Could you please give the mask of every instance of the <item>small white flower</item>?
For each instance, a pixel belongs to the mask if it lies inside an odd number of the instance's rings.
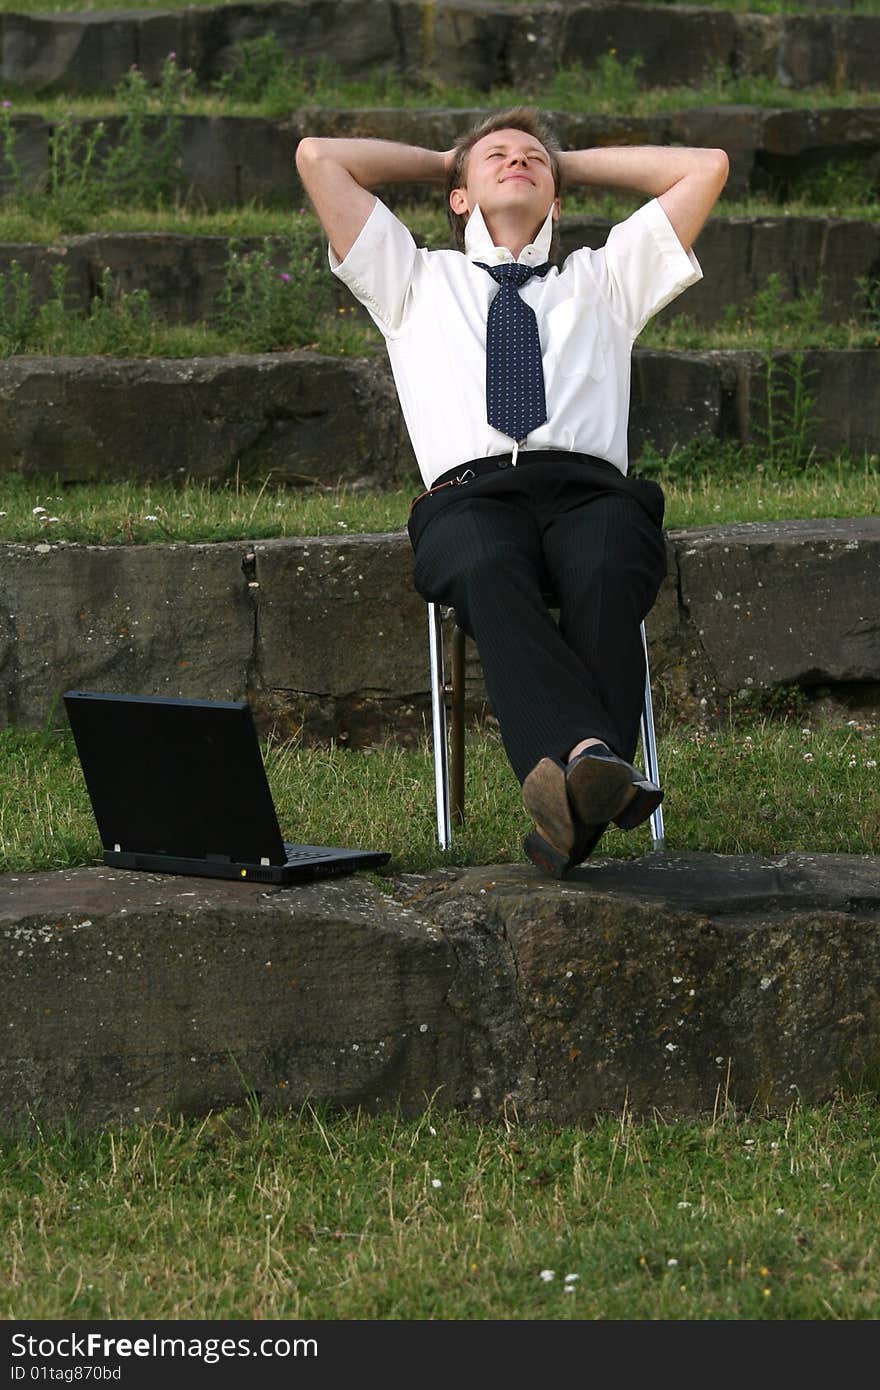
[[[785,1209],[781,1207],[776,1209],[776,1215],[779,1216],[783,1215],[785,1213]]]
[[[432,1187],[436,1189],[440,1188],[442,1185],[442,1181],[437,1178],[433,1178],[431,1182]]]
[[[568,1294],[573,1294],[576,1290],[575,1284],[566,1284],[564,1287],[564,1292]]]
[[[158,516],[151,514],[147,514],[144,518],[145,521],[153,522],[158,521]]]
[[[570,1273],[565,1275],[565,1284],[572,1284],[579,1281],[580,1277],[578,1273]]]
[[[46,508],[41,506],[37,506],[32,509],[32,515],[38,515],[46,512]]]
[[[688,1209],[693,1205],[688,1201],[684,1200],[677,1203],[678,1209]]]
[[[877,760],[873,759],[866,760],[865,766],[870,769],[875,769],[877,766]]]
[[[803,760],[811,763],[814,759],[814,755],[808,752],[803,755]]]
[[[555,1277],[555,1271],[550,1269],[545,1269],[540,1272],[540,1277],[543,1282],[551,1282]]]
[[[677,1258],[673,1257],[667,1260],[667,1267],[676,1267],[679,1263]]]
[[[433,1137],[436,1137],[437,1133],[436,1129],[429,1124],[428,1129],[429,1134]]]

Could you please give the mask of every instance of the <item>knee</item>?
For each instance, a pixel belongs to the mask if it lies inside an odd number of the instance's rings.
[[[489,543],[479,548],[461,549],[453,546],[440,557],[423,554],[417,554],[414,573],[415,583],[420,592],[431,589],[441,593],[442,599],[456,607],[470,606],[471,597],[490,592],[497,596],[509,588],[529,582],[529,568],[521,556],[508,546]]]

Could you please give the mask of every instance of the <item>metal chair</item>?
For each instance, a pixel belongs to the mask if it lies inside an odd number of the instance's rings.
[[[464,717],[465,695],[465,632],[454,625],[451,645],[450,678],[447,683],[441,608],[439,604],[427,603],[432,703],[432,724],[438,844],[441,850],[448,850],[452,844],[452,819],[462,824],[464,817]],[[645,687],[640,732],[644,770],[650,780],[659,783],[659,777],[646,635],[644,621],[640,628],[645,657]],[[661,804],[650,816],[653,850],[662,850],[665,841],[663,811]],[[451,739],[447,739],[447,700],[450,714]]]

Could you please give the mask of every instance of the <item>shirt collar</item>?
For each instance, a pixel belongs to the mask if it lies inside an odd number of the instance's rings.
[[[495,246],[487,228],[478,203],[473,209],[464,228],[465,254],[469,260],[499,264],[513,261],[514,257],[508,248]],[[531,266],[543,265],[548,261],[553,229],[553,207],[552,205],[534,241],[525,246],[519,256],[518,263]]]

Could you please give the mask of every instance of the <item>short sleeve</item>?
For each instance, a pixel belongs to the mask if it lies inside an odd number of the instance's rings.
[[[400,331],[405,316],[409,291],[418,253],[415,242],[410,232],[378,198],[369,217],[343,262],[329,249],[330,269],[368,310],[382,332],[390,337]]]
[[[658,199],[652,199],[624,221],[614,226],[602,250],[583,253],[575,252],[569,262],[586,254],[589,259],[585,262],[616,316],[628,326],[634,338],[642,331],[647,321],[687,288],[702,279],[702,270],[693,252],[685,251]]]

